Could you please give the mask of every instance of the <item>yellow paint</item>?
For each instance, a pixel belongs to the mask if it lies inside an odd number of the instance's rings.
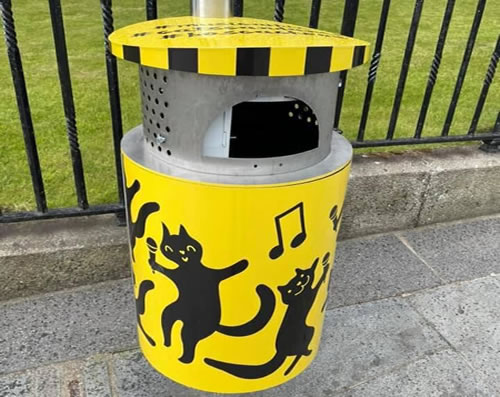
[[[216,18],[176,17],[142,22],[118,29],[109,36],[109,40],[115,44],[154,48],[232,48],[255,47],[290,48],[296,48],[312,46],[325,46],[346,47],[363,46],[369,44],[363,41],[325,31],[294,25],[250,18]]]
[[[203,49],[199,49],[199,74],[211,74],[232,75],[236,75],[236,49],[232,48],[225,48],[221,49],[215,49],[211,50]]]
[[[332,54],[332,59],[330,71],[337,71],[346,70],[352,68],[353,51],[348,48],[344,47],[334,47]]]
[[[140,283],[145,280],[152,280],[156,286],[146,294],[145,312],[140,317],[144,329],[157,343],[153,347],[138,328],[140,347],[151,365],[164,375],[183,385],[210,392],[242,393],[266,389],[285,382],[302,372],[312,361],[318,350],[324,316],[322,308],[327,296],[327,283],[322,284],[306,319],[307,326],[314,327],[314,334],[308,347],[313,353],[302,357],[288,376],[284,374],[295,358],[290,355],[275,372],[258,379],[243,379],[208,365],[205,358],[232,363],[257,365],[269,361],[276,353],[275,341],[288,306],[283,302],[277,286],[284,286],[296,276],[296,269],[309,269],[315,259],[320,258],[314,274],[314,287],[324,271],[321,262],[325,253],[330,253],[328,279],[334,253],[336,235],[330,215],[333,205],[342,208],[349,174],[349,164],[338,170],[314,179],[287,184],[254,186],[226,185],[194,182],[159,174],[144,168],[123,155],[124,170],[127,186],[131,186],[136,179],[142,186],[132,201],[129,210],[133,222],[137,217],[140,209],[146,202],[157,202],[160,209],[147,218],[144,236],[135,241],[133,268],[136,298]],[[146,241],[149,237],[160,244],[163,235],[162,222],[167,226],[171,234],[179,234],[181,224],[193,238],[203,247],[202,262],[207,268],[224,269],[243,259],[250,263],[244,271],[228,278],[219,284],[221,307],[221,325],[236,325],[246,323],[259,311],[260,303],[256,290],[257,285],[264,284],[270,288],[277,302],[272,317],[260,331],[248,336],[234,337],[217,331],[199,342],[196,349],[194,361],[188,365],[178,361],[184,352],[181,337],[182,321],[177,321],[173,326],[171,347],[164,347],[161,321],[163,310],[179,298],[177,285],[158,271],[154,272],[148,262],[150,255]],[[275,260],[270,258],[270,251],[277,243],[276,216],[293,207],[303,202],[306,238],[304,242],[295,248],[290,247],[291,240],[301,231],[299,208],[280,219],[284,245],[283,254]],[[158,250],[156,260],[163,267],[176,270],[177,264],[169,260]]]
[[[304,68],[306,57],[306,48],[275,48],[271,50],[270,59],[270,65],[269,76],[295,76],[304,74]]]
[[[236,76],[236,57],[230,56],[229,50],[249,48],[270,48],[270,76],[305,75],[305,50],[310,47],[334,47],[338,54],[330,71],[336,71],[352,68],[352,55],[356,46],[369,47],[367,42],[316,29],[271,21],[248,18],[216,18],[174,17],[143,22],[118,29],[109,36],[113,54],[120,58],[124,56],[123,46],[130,46],[151,51],[183,48],[189,48],[198,50],[199,66],[198,73],[217,75]],[[147,66],[168,69],[161,56],[158,63],[149,57]],[[341,65],[343,69],[338,69],[337,65]]]
[[[145,48],[141,48],[140,53],[141,60],[141,64],[145,66],[158,67],[164,69],[168,69],[168,52],[164,49]]]
[[[113,54],[117,57],[123,59],[123,46],[119,44],[112,42],[110,42],[111,50],[112,54]]]

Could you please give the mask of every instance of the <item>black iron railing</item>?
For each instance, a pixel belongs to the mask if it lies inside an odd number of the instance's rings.
[[[49,209],[47,203],[23,69],[21,55],[18,47],[11,0],[0,0],[0,8],[10,68],[12,76],[37,211],[0,214],[0,223],[38,219],[116,213],[120,222],[124,223],[124,201],[120,151],[120,143],[123,133],[118,74],[116,60],[110,50],[108,37],[113,30],[112,0],[100,0],[104,35],[104,46],[117,185],[118,203],[105,205],[90,205],[88,200],[78,134],[61,4],[60,0],[48,0],[61,90],[77,200],[77,208]],[[462,135],[449,135],[450,129],[467,72],[487,1],[478,0],[475,14],[441,134],[437,136],[423,136],[422,131],[425,124],[434,87],[437,80],[443,53],[456,1],[448,0],[446,6],[434,55],[430,62],[430,69],[421,108],[413,137],[397,137],[395,132],[422,12],[424,0],[414,0],[414,9],[386,136],[383,140],[367,140],[365,134],[385,38],[389,11],[391,7],[391,0],[383,0],[372,56],[367,72],[367,83],[357,137],[352,143],[355,148],[471,141],[481,141],[483,150],[496,150],[500,145],[500,111],[489,133],[477,133],[477,127],[500,57],[500,36],[498,38],[485,73],[483,84],[468,131]],[[341,33],[348,36],[354,35],[360,0],[345,0],[341,29]],[[344,71],[340,73],[340,84],[337,101],[334,128],[339,126],[348,74]],[[311,0],[309,27],[317,28],[320,20],[322,0]],[[157,0],[145,0],[146,19],[158,18]],[[274,20],[281,22],[285,20],[285,0],[275,0]],[[235,16],[244,16],[244,0],[235,0]]]

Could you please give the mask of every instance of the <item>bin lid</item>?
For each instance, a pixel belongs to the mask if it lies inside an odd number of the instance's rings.
[[[294,25],[258,19],[234,17],[230,18],[202,18],[189,16],[152,20],[131,25],[117,30],[109,36],[112,53],[117,57],[151,67],[212,75],[235,76],[268,76],[273,77],[296,76],[318,73],[335,72],[352,68],[368,61],[369,55],[369,44],[363,41],[320,30]]]

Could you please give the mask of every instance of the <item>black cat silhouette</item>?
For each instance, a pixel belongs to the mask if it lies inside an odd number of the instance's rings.
[[[206,358],[205,362],[209,365],[241,378],[250,379],[257,379],[267,376],[279,369],[288,356],[296,356],[294,360],[284,374],[286,376],[291,372],[302,356],[306,356],[312,353],[309,346],[314,334],[314,328],[306,324],[307,317],[315,301],[319,289],[326,278],[329,267],[328,261],[331,254],[327,253],[323,259],[323,274],[313,289],[314,274],[319,258],[315,259],[311,268],[304,270],[296,269],[296,274],[286,285],[277,287],[284,303],[288,306],[283,320],[279,329],[275,345],[276,353],[272,359],[265,364],[257,365],[248,365],[228,363]]]
[[[141,320],[140,316],[145,313],[145,298],[148,291],[154,289],[154,283],[150,280],[143,280],[139,286],[138,296],[135,301],[136,303],[137,322],[140,328],[148,341],[152,346],[156,345],[155,341],[150,337],[144,329]]]
[[[136,179],[131,186],[126,188],[127,214],[128,224],[128,228],[131,251],[132,260],[135,261],[134,250],[137,238],[140,238],[144,236],[147,217],[160,209],[159,204],[154,202],[148,202],[142,205],[138,212],[137,218],[134,223],[131,214],[131,204],[134,197],[140,189],[140,182]]]
[[[191,237],[181,224],[178,235],[171,235],[167,227],[163,223],[163,235],[160,247],[161,253],[168,259],[179,266],[174,269],[166,268],[156,262],[157,244],[151,237],[146,240],[150,251],[149,264],[153,270],[161,273],[174,282],[178,290],[178,299],[163,310],[162,317],[162,326],[165,346],[169,347],[171,343],[171,333],[173,325],[177,320],[181,320],[183,324],[181,335],[184,349],[183,354],[179,359],[182,363],[191,363],[194,359],[196,347],[199,341],[206,338],[217,331],[232,336],[243,336],[250,335],[259,331],[264,327],[272,316],[275,306],[275,298],[271,289],[264,285],[257,286],[256,291],[259,296],[261,303],[259,311],[254,318],[245,324],[237,326],[226,326],[220,324],[221,316],[221,307],[219,291],[219,284],[226,279],[244,271],[248,266],[248,260],[242,260],[227,268],[221,269],[212,269],[204,266],[202,262],[202,246],[198,241]]]

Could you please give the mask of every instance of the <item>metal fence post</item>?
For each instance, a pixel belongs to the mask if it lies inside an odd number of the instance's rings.
[[[107,37],[113,32],[114,28],[113,23],[112,0],[101,0],[101,6],[103,25],[105,52],[106,67],[107,75],[109,100],[111,116],[115,165],[119,202],[122,207],[124,206],[124,183],[122,173],[121,152],[120,145],[123,132],[119,85],[117,65],[116,58],[111,53],[110,45]],[[125,227],[126,223],[124,210],[116,213],[118,224]]]
[[[342,24],[341,30],[341,34],[347,36],[354,36],[355,27],[359,5],[359,0],[345,0],[345,5]],[[339,91],[338,91],[336,107],[335,111],[334,128],[338,129],[342,107],[345,88],[347,81],[347,72],[343,70],[340,74]]]
[[[8,57],[14,86],[26,151],[27,158],[31,176],[33,190],[38,211],[43,213],[47,212],[47,205],[43,181],[31,114],[30,105],[27,92],[21,57],[18,45],[12,9],[11,0],[0,0],[0,7]]]

